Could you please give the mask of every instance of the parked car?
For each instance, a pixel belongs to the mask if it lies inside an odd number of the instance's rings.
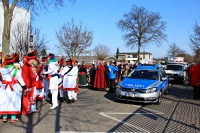
[[[170,63],[166,65],[165,72],[168,76],[169,77],[169,81],[177,81],[183,83],[184,83],[186,79],[186,75],[185,66],[184,64],[174,63]]]
[[[117,85],[115,94],[116,98],[120,101],[122,100],[126,101],[130,101],[146,103],[155,103],[160,104],[162,95],[164,94],[168,94],[169,81],[168,77],[162,69],[161,69],[159,64],[147,65],[149,64],[139,64],[137,68],[130,72],[128,76],[126,77]]]

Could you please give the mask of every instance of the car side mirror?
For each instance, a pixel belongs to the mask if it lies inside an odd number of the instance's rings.
[[[122,75],[123,78],[127,77],[127,75]]]
[[[162,77],[161,79],[162,81],[167,80],[167,77]]]

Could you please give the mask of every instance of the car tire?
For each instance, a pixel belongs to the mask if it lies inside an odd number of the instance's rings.
[[[161,101],[162,92],[160,90],[159,95],[160,96],[158,96],[156,104],[158,105],[162,102]]]
[[[116,97],[116,102],[121,103],[123,101],[121,100],[117,98]]]

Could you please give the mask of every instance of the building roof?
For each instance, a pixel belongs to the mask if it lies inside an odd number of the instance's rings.
[[[139,54],[136,52],[120,52],[119,55],[122,54]],[[152,55],[152,53],[148,52],[140,52],[140,54],[148,54]]]

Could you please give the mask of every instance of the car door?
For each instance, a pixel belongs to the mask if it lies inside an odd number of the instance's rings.
[[[160,78],[162,89],[163,90],[162,93],[163,91],[164,93],[165,89],[167,89],[169,82],[168,78],[165,72],[163,71],[159,71]],[[163,81],[163,79],[164,79],[164,80]]]

